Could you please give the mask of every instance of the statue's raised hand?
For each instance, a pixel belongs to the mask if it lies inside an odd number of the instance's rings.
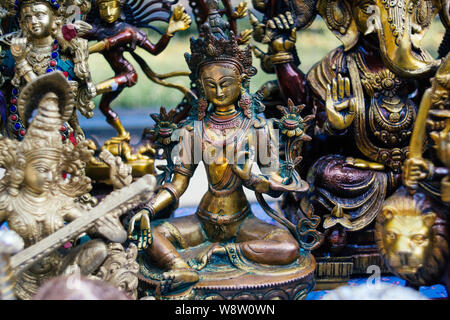
[[[27,53],[27,38],[22,37],[12,38],[10,49],[11,49],[11,53],[17,61],[21,61],[25,60]]]
[[[327,84],[326,103],[326,111],[329,123],[334,129],[343,130],[349,127],[353,121],[356,113],[356,100],[350,92],[350,78],[344,77],[340,74],[338,74],[337,78],[333,79],[331,86]]]
[[[232,18],[236,19],[240,19],[244,18],[247,14],[248,10],[247,3],[245,2],[240,2],[232,14]]]
[[[253,32],[253,38],[256,40],[254,41],[262,42],[262,40],[265,34],[265,25],[259,21],[257,17],[251,12],[249,11],[248,15],[249,17],[250,22],[252,26]]]
[[[263,43],[269,44],[271,48],[273,53],[288,52],[292,51],[295,45],[297,39],[295,23],[291,13],[288,10],[285,14],[281,14],[267,21],[265,30],[265,34],[262,40],[262,44]]]
[[[430,162],[422,158],[410,158],[404,161],[403,168],[403,182],[406,187],[411,188],[416,188],[419,181],[425,180],[425,179],[432,175],[433,169],[433,164]]]
[[[253,31],[249,29],[246,29],[242,31],[239,36],[239,44],[241,45],[245,45],[249,44],[252,37]]]
[[[173,36],[174,34],[175,33],[179,31],[183,31],[189,28],[192,22],[190,16],[186,13],[184,7],[181,5],[179,5],[175,7],[169,22],[169,24],[167,32],[168,35]]]

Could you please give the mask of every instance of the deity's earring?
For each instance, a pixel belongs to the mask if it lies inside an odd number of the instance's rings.
[[[206,112],[208,108],[209,104],[207,100],[203,97],[198,100],[198,120],[201,121],[206,116]]]
[[[251,107],[252,103],[250,95],[246,92],[244,88],[241,85],[241,97],[239,101],[239,107],[243,110],[244,114],[246,117],[251,118],[252,114],[251,113]]]
[[[205,96],[204,87],[202,82],[200,80],[197,84],[198,89],[200,98],[197,100],[198,108],[197,106],[198,116],[198,120],[200,121],[206,116],[206,112],[209,106],[209,102],[204,98]]]

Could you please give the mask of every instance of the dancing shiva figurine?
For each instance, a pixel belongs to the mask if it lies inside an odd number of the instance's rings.
[[[129,236],[137,242],[141,252],[141,278],[149,282],[160,281],[156,291],[161,297],[187,294],[191,298],[242,298],[242,289],[248,288],[256,298],[268,298],[268,291],[277,286],[277,296],[286,299],[303,298],[312,287],[312,275],[315,263],[308,250],[299,250],[308,247],[293,225],[289,230],[265,222],[254,216],[242,187],[254,190],[265,208],[261,193],[277,197],[284,192],[304,192],[309,187],[298,175],[294,168],[299,159],[292,160],[289,154],[283,161],[279,156],[275,125],[278,125],[281,137],[289,142],[310,139],[304,133],[306,120],[297,116],[298,108],[291,103],[289,110],[284,109],[285,117],[277,123],[256,116],[263,108],[257,97],[249,94],[249,78],[255,74],[250,48],[241,49],[233,32],[221,29],[227,26],[225,21],[221,24],[215,23],[212,29],[210,18],[202,27],[206,38],[191,41],[191,54],[185,54],[191,73],[191,79],[196,82],[201,92],[186,122],[181,126],[178,149],[179,160],[175,164],[171,182],[165,183],[145,208],[137,213],[129,222]],[[208,190],[202,199],[195,214],[183,217],[156,220],[163,209],[175,203],[186,190],[200,160],[204,163],[208,179]],[[252,167],[256,160],[262,174],[253,174]],[[304,226],[299,228],[303,236],[306,230]],[[166,132],[158,127],[155,132]],[[287,283],[291,286],[288,290],[284,291]],[[139,229],[135,228],[135,224],[140,222]]]
[[[140,61],[139,57],[134,53],[136,46],[155,56],[164,51],[175,33],[189,28],[191,20],[182,5],[177,5],[171,13],[170,8],[171,3],[164,1],[159,2],[154,1],[146,3],[142,1],[136,8],[126,1],[114,0],[96,0],[95,15],[88,16],[88,21],[92,22],[93,28],[83,36],[85,39],[98,41],[88,49],[90,53],[101,53],[115,72],[115,76],[96,85],[97,94],[102,96],[99,107],[101,111],[106,117],[109,124],[116,130],[118,135],[113,142],[130,141],[130,136],[121,123],[118,114],[111,109],[110,105],[121,93],[125,88],[135,86],[138,80],[138,75],[132,64],[124,56],[124,52],[129,52]],[[160,16],[169,14],[167,30],[155,45],[151,43],[145,32],[141,31],[138,27],[148,28],[152,27],[150,23],[157,20],[166,21]]]
[[[171,7],[176,1],[141,1],[97,0],[86,20],[94,27],[82,36],[89,41],[97,41],[89,49],[90,54],[101,53],[114,71],[114,76],[97,84],[96,89],[97,95],[101,95],[99,106],[100,111],[106,116],[106,121],[117,131],[117,135],[106,141],[101,148],[92,140],[92,146],[95,151],[107,150],[115,156],[119,156],[126,164],[131,165],[133,177],[136,178],[155,173],[154,163],[155,151],[149,143],[143,141],[137,146],[130,146],[130,134],[123,126],[117,113],[111,108],[111,104],[127,87],[131,88],[138,83],[138,74],[133,65],[125,55],[127,51],[140,66],[146,76],[156,84],[177,89],[187,96],[189,90],[180,85],[169,82],[165,79],[178,76],[189,76],[188,72],[173,72],[162,75],[152,71],[146,60],[137,53],[137,47],[154,56],[158,55],[165,50],[175,33],[188,29],[191,23],[191,19],[182,5]],[[93,157],[87,167],[87,175],[97,183],[111,185],[108,177],[109,167],[96,157]],[[152,43],[143,29],[153,29],[162,35],[156,44]],[[153,25],[155,21],[167,23],[167,31],[163,33]]]

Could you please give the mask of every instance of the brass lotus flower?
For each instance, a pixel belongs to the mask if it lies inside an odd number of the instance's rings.
[[[166,109],[162,106],[160,109],[160,114],[152,114],[150,115],[155,122],[155,126],[149,131],[151,135],[156,142],[162,145],[168,145],[172,142],[171,139],[173,133],[178,127],[174,122],[174,118],[176,115],[176,111],[173,109],[167,113]]]
[[[277,107],[283,114],[283,116],[278,122],[281,134],[286,135],[288,138],[297,137],[301,138],[303,140],[310,141],[312,137],[306,135],[305,131],[309,128],[308,122],[313,119],[314,119],[315,115],[309,115],[304,118],[300,117],[300,112],[304,109],[305,105],[295,106],[292,100],[290,98],[288,101],[288,107],[278,106]]]

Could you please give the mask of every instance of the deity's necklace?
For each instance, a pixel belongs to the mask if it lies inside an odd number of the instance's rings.
[[[217,117],[212,114],[209,117],[208,126],[212,128],[212,129],[221,130],[231,129],[237,127],[240,123],[241,122],[240,118],[241,112],[237,112],[233,115],[225,119],[218,117]]]
[[[362,73],[364,78],[363,83],[366,88],[373,97],[376,89],[380,91],[386,96],[391,97],[397,94],[399,88],[401,84],[401,80],[393,73],[387,68],[380,71],[371,71],[367,66],[362,56],[362,52],[358,52],[354,54],[355,58],[358,68]]]
[[[367,91],[371,101],[369,112],[369,124],[372,131],[376,137],[386,144],[394,144],[407,142],[411,134],[411,130],[416,114],[415,108],[410,101],[402,99],[398,94],[402,81],[396,75],[386,68],[376,72],[371,71],[364,62],[361,52],[354,53],[354,55],[358,68],[363,74],[361,81]],[[386,109],[389,114],[385,115],[380,108]]]
[[[22,121],[19,116],[18,111],[17,103],[20,92],[19,87],[13,87],[10,101],[11,105],[9,109],[10,114],[9,118],[11,122],[10,125],[13,131],[14,136],[20,141],[22,140],[25,135],[27,131]],[[58,70],[62,71],[62,69],[58,67],[58,62],[57,60],[60,55],[60,49],[57,38],[55,39],[52,46],[52,51],[50,57],[50,59],[46,73],[50,73]],[[68,138],[69,134],[68,125],[62,125],[61,130],[60,129],[63,141]],[[63,73],[68,79],[69,75],[68,72],[64,71]]]
[[[240,141],[241,137],[246,134],[247,130],[250,126],[251,122],[246,116],[242,122],[240,118],[241,112],[239,112],[236,116],[223,122],[210,116],[208,120],[204,119],[203,130],[203,137],[205,141],[212,145],[220,147],[228,145],[234,142]],[[215,139],[210,136],[205,128],[210,125],[212,129],[216,129],[221,131],[223,136],[225,129],[238,128],[231,136],[225,135],[226,139]]]

